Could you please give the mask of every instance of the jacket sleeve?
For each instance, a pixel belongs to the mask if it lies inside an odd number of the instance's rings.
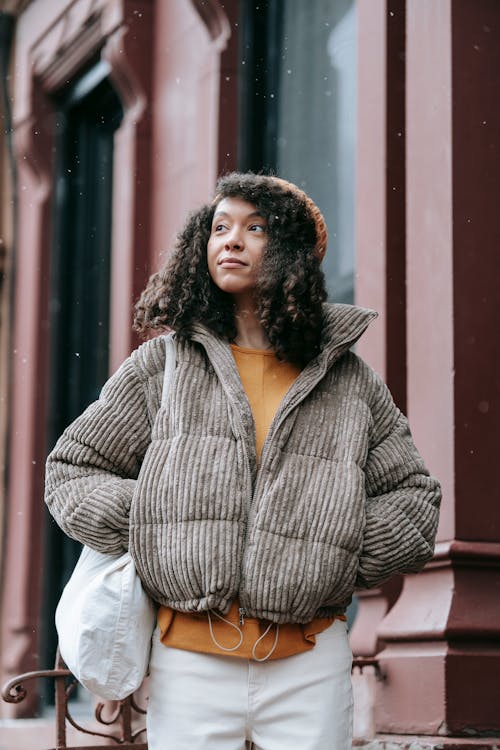
[[[395,405],[385,384],[379,381],[375,403],[372,412],[374,420],[370,446],[365,467],[365,481],[366,495],[364,536],[357,577],[356,586],[363,588],[374,587],[395,573],[418,572],[433,555],[441,497],[441,490],[438,481],[430,476],[414,444],[406,418]]]
[[[128,516],[135,485],[144,454],[150,441],[151,426],[144,386],[132,354],[105,384],[98,400],[93,403],[65,430],[47,459],[46,470],[45,500],[51,513],[58,524],[67,535],[101,552],[115,554],[128,548]]]

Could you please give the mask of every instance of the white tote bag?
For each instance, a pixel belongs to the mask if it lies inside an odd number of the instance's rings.
[[[61,655],[70,670],[83,686],[101,698],[119,700],[133,693],[141,684],[147,672],[151,645],[151,640],[156,618],[155,606],[144,590],[129,552],[115,557],[84,547],[73,573],[63,592],[56,611],[56,625]]]
[[[73,573],[62,593],[55,615],[61,656],[70,670],[80,683],[93,693],[105,699],[122,700],[140,687],[148,668],[152,635],[156,621],[156,607],[144,590],[135,569],[133,560],[128,552],[118,556],[112,556],[84,547]],[[161,404],[165,404],[176,362],[173,336],[165,336],[166,360]]]

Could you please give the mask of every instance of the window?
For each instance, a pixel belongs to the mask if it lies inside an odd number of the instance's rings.
[[[331,300],[352,303],[354,295],[354,226],[356,114],[356,17],[354,0],[318,0],[314,4],[293,0],[269,0],[258,5],[244,1],[242,8],[241,67],[242,77],[240,169],[272,170],[303,188],[316,202],[324,214],[329,230],[329,249],[323,265]]]
[[[50,292],[50,360],[48,446],[52,447],[64,428],[96,397],[108,374],[110,272],[114,133],[119,126],[123,115],[121,103],[108,77],[108,65],[97,60],[87,72],[62,91],[54,100],[55,151],[53,217]],[[66,537],[47,514],[45,545],[43,636],[41,663],[50,664],[55,656],[56,636],[52,623],[54,611],[61,591],[73,568],[80,550],[80,545]]]

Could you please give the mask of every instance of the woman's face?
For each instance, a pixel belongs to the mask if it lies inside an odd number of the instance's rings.
[[[216,285],[222,290],[236,297],[248,297],[255,290],[261,258],[268,241],[266,221],[255,205],[240,198],[223,198],[216,206],[210,236],[207,247],[207,259],[210,276]]]

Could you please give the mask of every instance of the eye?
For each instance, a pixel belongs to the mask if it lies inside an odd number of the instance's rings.
[[[264,232],[266,231],[266,227],[262,225],[256,224],[254,224],[249,227],[250,231],[260,232]]]
[[[215,232],[219,232],[225,229],[226,228],[224,224],[219,224],[221,223],[214,225],[212,231]]]

